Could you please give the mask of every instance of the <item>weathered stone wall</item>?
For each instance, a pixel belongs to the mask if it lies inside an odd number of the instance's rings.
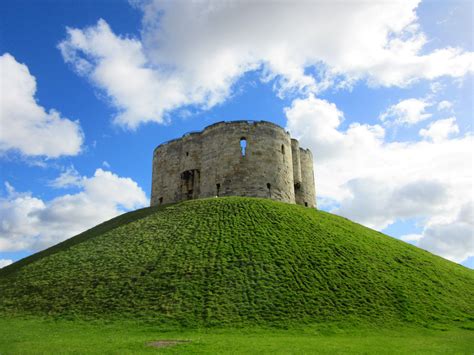
[[[265,121],[235,121],[231,122],[220,122],[207,127],[201,132],[187,134],[180,139],[172,140],[157,147],[154,151],[151,206],[192,199],[219,196],[244,196],[269,198],[290,203],[295,203],[315,207],[315,195],[312,158],[309,150],[301,149],[297,140],[291,138],[288,132],[279,126]],[[314,184],[307,188],[304,184]],[[246,146],[242,149],[243,141]]]
[[[313,159],[311,151],[308,149],[304,149],[300,148],[301,177],[302,179],[301,188],[300,186],[301,191],[300,195],[302,199],[296,203],[311,207],[316,207],[315,190],[315,186],[313,166]]]

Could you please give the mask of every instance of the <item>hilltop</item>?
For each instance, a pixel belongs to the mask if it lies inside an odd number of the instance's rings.
[[[251,324],[291,324],[331,322],[407,322],[426,325],[435,323],[452,324],[473,320],[474,272],[418,248],[332,214],[300,206],[256,198],[229,197],[187,201],[175,205],[147,208],[122,215],[42,252],[31,256],[0,270],[0,315],[50,315],[58,317],[140,319],[192,326]]]

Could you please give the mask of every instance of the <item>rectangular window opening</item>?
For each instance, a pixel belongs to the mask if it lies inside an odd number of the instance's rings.
[[[246,156],[247,142],[246,138],[244,137],[243,136],[240,140],[241,154],[242,157],[244,157]]]

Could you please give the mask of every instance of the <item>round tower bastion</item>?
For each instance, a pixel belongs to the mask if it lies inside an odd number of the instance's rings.
[[[185,200],[218,196],[240,196],[269,198],[283,202],[300,204],[310,207],[316,207],[316,201],[312,154],[310,150],[299,147],[299,142],[281,127],[273,123],[264,121],[232,121],[215,123],[198,132],[187,133],[183,137],[166,142],[156,147],[153,157],[151,206],[180,202]]]

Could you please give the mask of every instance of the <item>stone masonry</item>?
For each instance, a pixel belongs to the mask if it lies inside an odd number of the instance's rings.
[[[192,199],[221,196],[242,196],[268,198],[284,202],[316,207],[316,202],[312,152],[308,149],[300,148],[297,140],[292,138],[282,127],[267,121],[234,121],[216,123],[207,127],[202,131],[185,134],[182,138],[169,141],[160,145],[154,150],[153,163],[151,206],[177,202]]]

